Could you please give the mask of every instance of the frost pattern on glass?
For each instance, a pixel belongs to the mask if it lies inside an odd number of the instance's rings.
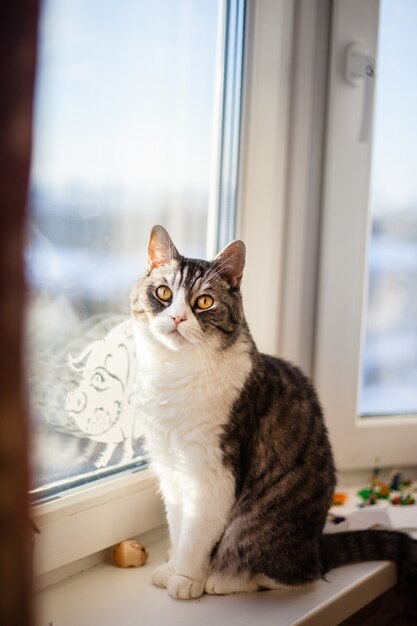
[[[29,290],[26,331],[27,375],[32,421],[31,435],[33,488],[39,498],[143,461],[143,446],[137,421],[132,411],[131,393],[133,353],[127,331],[130,288],[145,268],[147,239],[154,223],[163,224],[189,256],[205,257],[208,211],[212,175],[216,72],[219,2],[213,0],[126,0],[120,3],[97,0],[43,0],[40,24],[32,163],[28,211],[26,273]]]
[[[89,317],[87,321],[75,326],[73,332],[63,334],[55,345],[42,346],[37,344],[28,363],[27,374],[32,410],[32,432],[36,455],[44,461],[35,465],[34,488],[68,478],[76,474],[105,468],[109,465],[124,465],[143,454],[142,429],[135,410],[134,393],[136,362],[134,343],[130,319],[112,315]]]

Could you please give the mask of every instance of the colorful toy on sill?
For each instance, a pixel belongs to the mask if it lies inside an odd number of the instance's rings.
[[[371,488],[364,488],[357,493],[361,497],[362,501],[362,502],[360,506],[366,506],[373,505],[377,504],[378,500],[378,496],[376,492]]]
[[[339,506],[344,505],[348,497],[347,493],[343,492],[335,491],[333,495],[332,507],[333,506]]]
[[[396,491],[400,491],[404,488],[406,488],[410,486],[412,482],[410,479],[404,479],[402,474],[397,467],[392,473],[390,479],[390,486],[391,490]]]
[[[408,479],[404,479],[402,474],[397,467],[392,473],[390,479],[389,484],[384,482],[379,477],[380,471],[377,458],[369,483],[369,487],[363,489],[358,492],[363,501],[360,506],[376,505],[379,499],[389,500],[391,504],[398,505],[408,505],[416,503],[410,488],[412,481]]]
[[[399,493],[393,494],[390,501],[394,505],[400,505],[405,506],[415,504],[415,499],[410,490],[406,489],[402,489]]]
[[[149,553],[146,547],[134,540],[125,540],[116,545],[113,551],[113,560],[116,565],[121,568],[136,567],[140,567],[144,565],[148,559]]]
[[[379,479],[380,469],[378,465],[379,460],[377,457],[369,483],[369,487],[359,491],[358,494],[363,500],[363,505],[373,505],[377,503],[379,499],[388,499],[391,492],[391,486]]]

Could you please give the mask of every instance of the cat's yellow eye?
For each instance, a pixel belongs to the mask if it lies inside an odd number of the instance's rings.
[[[172,295],[172,292],[170,288],[162,285],[158,287],[156,291],[156,295],[162,302],[166,302],[171,299]]]
[[[213,305],[214,301],[212,297],[208,295],[202,295],[197,298],[196,303],[197,307],[202,310],[204,310],[208,309]]]

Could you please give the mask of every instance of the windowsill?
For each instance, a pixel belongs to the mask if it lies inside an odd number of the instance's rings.
[[[164,523],[165,518],[161,499],[157,492],[156,480],[148,468],[135,472],[128,472],[114,478],[92,484],[83,489],[78,489],[65,493],[54,501],[34,506],[30,514],[40,533],[35,535],[34,562],[34,570],[37,588],[42,588],[79,572],[87,567],[85,558],[91,566],[97,554],[127,537],[138,535],[159,527]]]
[[[149,561],[144,567],[136,569],[120,569],[109,563],[103,563],[44,590],[37,595],[37,623],[44,625],[50,624],[62,626],[90,626],[95,623],[104,626],[138,626],[154,626],[158,624],[174,624],[210,626],[214,623],[221,625],[238,624],[242,626],[274,626],[279,622],[280,626],[301,625],[315,626],[334,625],[345,619],[396,583],[395,565],[388,563],[366,563],[339,568],[327,574],[328,582],[321,581],[310,591],[275,591],[225,596],[206,596],[194,601],[177,601],[169,597],[168,593],[152,585],[150,578],[153,568],[165,560],[168,541],[165,527],[140,536],[140,540],[150,549]]]

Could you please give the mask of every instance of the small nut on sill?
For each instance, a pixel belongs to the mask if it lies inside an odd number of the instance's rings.
[[[121,542],[116,545],[113,551],[113,559],[115,564],[119,567],[125,568],[130,567],[138,567],[143,566],[146,562],[149,554],[147,548],[138,542],[133,540],[127,540]]]

